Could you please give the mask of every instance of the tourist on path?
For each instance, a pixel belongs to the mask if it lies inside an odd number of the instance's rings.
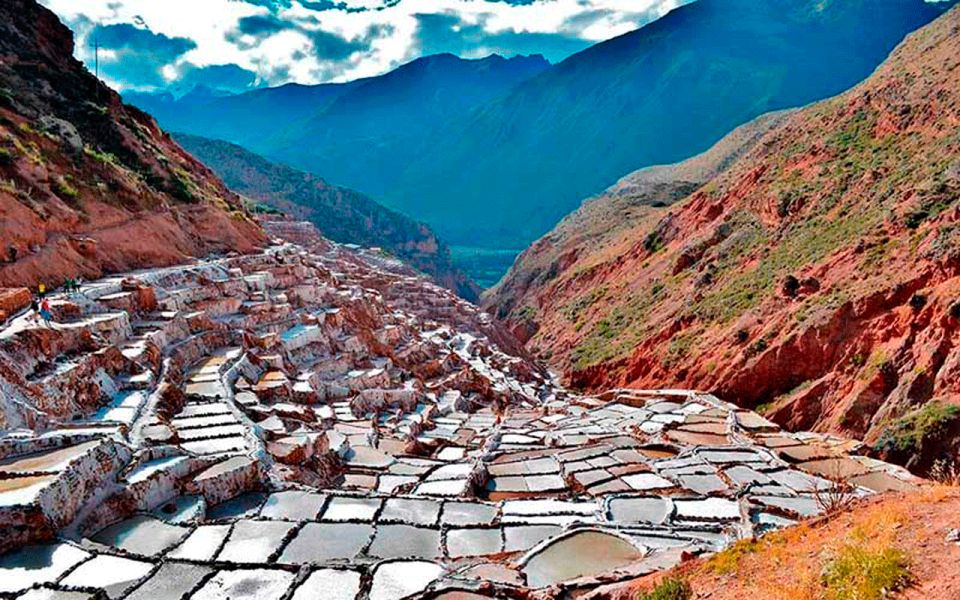
[[[50,310],[49,302],[45,297],[40,303],[39,313],[45,325],[49,326],[52,318]]]

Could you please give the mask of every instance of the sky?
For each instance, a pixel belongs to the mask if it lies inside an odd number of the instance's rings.
[[[480,58],[495,52],[504,56],[541,54],[554,63],[595,43],[636,29],[690,0],[40,0],[76,32],[76,56],[94,70],[94,44],[99,44],[99,76],[120,91],[168,91],[180,95],[199,85],[232,92],[293,82],[307,84],[344,81],[381,74],[421,56],[447,52],[466,58]]]

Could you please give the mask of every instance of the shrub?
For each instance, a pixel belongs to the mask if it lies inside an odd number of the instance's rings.
[[[175,172],[171,182],[171,187],[169,191],[175,198],[191,203],[195,202],[196,198],[193,193],[191,184],[188,177]]]
[[[801,286],[799,280],[793,275],[787,275],[782,282],[782,290],[784,295],[788,297],[795,297],[798,293]]]
[[[712,556],[707,563],[707,568],[714,573],[721,575],[728,575],[737,571],[743,558],[756,552],[760,547],[760,542],[756,539],[748,539],[739,540],[720,552]]]
[[[117,158],[112,154],[108,152],[103,152],[89,146],[84,146],[84,153],[100,163],[107,164],[117,164]]]
[[[278,215],[284,215],[283,211],[280,210],[272,206],[262,203],[258,203],[253,206],[252,211],[257,214]]]
[[[822,580],[828,600],[880,600],[910,584],[909,561],[905,553],[891,546],[885,546],[875,549],[867,548],[863,541],[856,540],[844,545],[824,566]]]
[[[878,447],[886,449],[907,452],[918,450],[925,440],[939,438],[960,416],[960,407],[946,404],[940,401],[935,400],[926,404],[922,407],[902,417],[885,430],[878,441]]]
[[[768,349],[768,343],[764,338],[760,338],[753,343],[748,350],[748,353],[751,357],[762,353]]]
[[[537,314],[537,310],[532,306],[526,305],[516,312],[515,316],[517,320],[526,321],[531,321],[535,320]]]
[[[926,305],[927,301],[927,297],[924,295],[919,293],[915,293],[910,299],[909,304],[913,310],[918,311],[922,309]]]
[[[67,200],[76,200],[79,196],[79,191],[74,187],[64,178],[60,177],[55,180],[52,185],[54,193],[62,199]]]
[[[817,505],[824,514],[831,515],[836,514],[850,507],[857,498],[857,489],[841,471],[838,464],[827,477],[833,481],[829,486],[813,484],[812,489],[812,494]]]
[[[692,589],[688,582],[679,578],[670,577],[663,580],[651,590],[647,592],[641,592],[636,596],[636,600],[688,600],[692,595]]]
[[[931,468],[928,476],[931,480],[943,485],[955,487],[960,487],[960,464],[954,460],[943,459],[941,458],[934,462]]]
[[[647,235],[644,241],[644,247],[650,254],[656,253],[664,247],[663,241],[657,231],[653,231]]]
[[[0,147],[0,165],[7,165],[11,164],[15,161],[16,157],[15,153],[9,149]]]
[[[951,316],[955,319],[960,320],[960,300],[951,305],[949,312]]]

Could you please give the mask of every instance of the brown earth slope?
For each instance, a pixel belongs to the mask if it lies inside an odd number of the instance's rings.
[[[758,407],[787,427],[838,431],[868,440],[886,455],[923,471],[937,458],[955,456],[960,438],[960,103],[960,9],[955,8],[929,26],[911,35],[869,79],[844,95],[798,110],[772,129],[748,153],[685,200],[668,208],[654,210],[607,244],[587,248],[517,296],[495,295],[487,301],[517,322],[533,321],[531,346],[552,360],[574,384],[585,387],[678,385],[712,390],[723,398]],[[532,277],[515,271],[510,278]]]
[[[251,250],[265,241],[261,230],[249,216],[240,198],[226,189],[213,173],[182,150],[143,112],[123,104],[119,97],[73,58],[73,36],[55,15],[32,0],[6,0],[0,4],[0,241],[0,286],[55,285],[72,276],[96,277],[106,272],[182,262],[185,258],[214,252]]]
[[[894,493],[858,502],[836,515],[817,518],[754,540],[745,540],[714,556],[689,562],[669,572],[598,590],[585,598],[592,600],[633,600],[650,591],[667,579],[683,579],[690,585],[690,599],[733,600],[752,598],[767,600],[830,600],[842,598],[892,598],[938,600],[955,600],[960,597],[960,545],[949,536],[957,527],[956,516],[960,510],[960,489],[940,486],[910,493]],[[871,595],[871,583],[879,583],[885,575],[897,570],[889,564],[897,560],[906,570],[904,589],[888,596],[884,591]],[[848,576],[830,586],[829,574],[842,562],[856,567]]]

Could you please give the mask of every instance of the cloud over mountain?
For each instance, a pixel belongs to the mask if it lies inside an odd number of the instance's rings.
[[[290,82],[313,83],[348,80],[380,74],[422,55],[448,52],[469,58],[491,54],[541,54],[555,62],[596,42],[636,29],[689,0],[206,0],[41,0],[77,32],[77,56],[89,65],[94,64],[94,45],[99,43],[101,76],[121,90],[168,90],[185,93],[198,84],[218,89],[235,91]]]

